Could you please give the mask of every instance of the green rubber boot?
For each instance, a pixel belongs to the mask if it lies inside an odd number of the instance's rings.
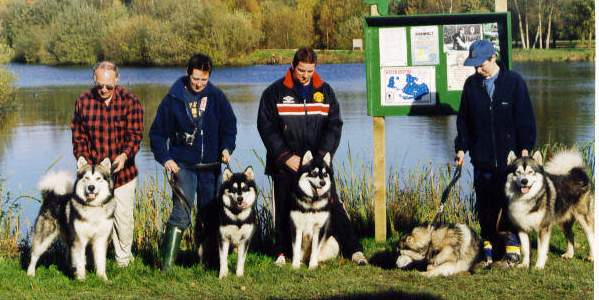
[[[174,263],[178,252],[183,231],[179,228],[173,225],[167,225],[162,248],[162,255],[161,268],[162,272],[168,272],[171,267]]]

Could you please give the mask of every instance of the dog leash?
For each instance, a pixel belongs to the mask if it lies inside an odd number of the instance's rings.
[[[460,165],[457,165],[452,178],[450,182],[446,188],[444,190],[442,194],[440,206],[437,212],[430,223],[432,227],[438,220],[441,214],[443,213],[444,209],[445,203],[449,197],[450,192],[453,187],[457,182],[461,176],[462,166],[462,164],[458,164]]]

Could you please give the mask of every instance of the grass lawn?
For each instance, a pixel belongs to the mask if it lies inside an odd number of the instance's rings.
[[[413,271],[403,271],[391,268],[396,257],[393,253],[391,243],[378,244],[369,239],[362,240],[367,256],[371,258],[372,265],[359,267],[344,259],[338,259],[320,266],[316,271],[308,271],[306,267],[293,271],[289,265],[282,268],[274,267],[272,258],[254,253],[248,256],[245,278],[237,278],[233,275],[223,280],[217,279],[217,270],[206,270],[197,263],[174,267],[172,273],[165,275],[139,257],[128,268],[120,270],[111,259],[107,269],[110,282],[105,283],[89,272],[86,282],[78,282],[69,278],[54,264],[37,266],[37,276],[33,279],[28,278],[18,259],[0,258],[0,299],[16,298],[136,298],[163,298],[238,299],[293,298],[297,299],[328,298],[397,298],[409,297],[435,299],[441,298],[462,299],[591,299],[593,295],[593,264],[583,260],[588,252],[588,247],[580,230],[576,231],[577,248],[575,258],[566,262],[558,256],[566,246],[560,230],[554,230],[549,260],[544,271],[513,269],[478,270],[474,275],[465,274],[447,278],[426,279]],[[234,267],[234,255],[230,255],[230,272]],[[533,264],[536,257],[536,248],[532,260]]]

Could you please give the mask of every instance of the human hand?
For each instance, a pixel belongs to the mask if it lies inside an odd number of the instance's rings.
[[[464,155],[465,157],[464,151],[460,150],[456,153],[455,160],[456,165],[460,166],[463,165],[464,159]]]
[[[225,148],[222,152],[221,159],[222,162],[229,165],[231,158],[229,151],[226,149]]]
[[[164,164],[164,166],[167,172],[172,172],[170,173],[176,174],[178,173],[180,169],[176,162],[174,160],[170,159],[171,160],[167,160]]]
[[[301,160],[299,156],[295,155],[293,155],[285,162],[286,166],[293,171],[296,172],[299,170],[300,160]]]
[[[118,172],[124,168],[125,162],[127,159],[127,155],[124,153],[122,153],[118,155],[113,162],[113,166],[115,166],[113,173],[117,173]]]
[[[521,157],[528,157],[529,155],[529,153],[527,149],[523,149],[521,153]]]

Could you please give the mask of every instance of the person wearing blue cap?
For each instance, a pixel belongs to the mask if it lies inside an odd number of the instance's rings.
[[[493,257],[497,258],[501,257],[501,251],[493,252],[493,248],[500,250],[499,245],[505,245],[505,255],[501,265],[512,266],[518,263],[520,254],[519,240],[507,217],[507,202],[504,189],[506,179],[507,157],[510,150],[526,157],[535,144],[536,136],[535,118],[527,87],[521,75],[508,69],[505,65],[498,62],[495,48],[491,42],[486,40],[478,40],[470,45],[468,58],[464,62],[464,66],[473,66],[476,72],[466,80],[463,88],[457,120],[457,135],[455,139],[456,164],[463,164],[465,152],[469,152],[474,169],[474,185],[477,200],[475,206],[481,228],[481,233],[487,265],[493,263]]]

